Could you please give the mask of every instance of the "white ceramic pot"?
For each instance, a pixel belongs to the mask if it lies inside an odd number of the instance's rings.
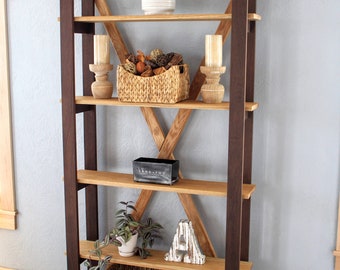
[[[134,255],[135,251],[135,249],[137,245],[138,234],[134,234],[129,241],[125,243],[123,239],[119,237],[116,239],[122,243],[122,246],[118,247],[118,249],[120,256],[126,257],[130,257]]]
[[[142,11],[143,9],[145,15],[160,14],[170,14],[174,12],[176,3],[176,0],[141,0],[142,6]]]

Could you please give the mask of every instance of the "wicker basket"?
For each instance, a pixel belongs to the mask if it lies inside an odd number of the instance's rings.
[[[175,103],[188,98],[189,94],[190,81],[189,76],[189,67],[185,63],[184,65],[174,66],[165,72],[159,75],[155,75],[151,77],[143,77],[135,75],[127,71],[120,64],[117,68],[117,81],[118,99],[123,102],[141,102],[164,103]]]

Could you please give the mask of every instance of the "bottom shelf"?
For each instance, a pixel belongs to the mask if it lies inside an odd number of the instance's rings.
[[[182,263],[170,262],[165,261],[164,258],[165,251],[160,251],[152,250],[152,255],[146,259],[142,259],[138,256],[128,257],[121,257],[118,253],[117,247],[110,245],[104,248],[102,256],[103,258],[108,255],[111,255],[112,257],[110,262],[112,263],[136,266],[155,269],[166,270],[190,270],[194,269],[205,270],[220,270],[224,269],[224,259],[209,257],[206,259],[206,263],[203,265],[198,265]],[[94,241],[89,241],[84,240],[80,242],[80,257],[84,259],[90,259],[89,252],[91,250],[94,248]],[[240,266],[240,270],[252,270],[252,262],[245,262],[241,261]],[[96,258],[91,257],[92,261]]]

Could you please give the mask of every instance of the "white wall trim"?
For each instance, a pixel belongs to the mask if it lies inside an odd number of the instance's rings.
[[[0,228],[16,230],[16,213],[15,204],[14,181],[13,159],[12,142],[10,96],[9,70],[8,51],[6,4],[5,0],[0,3],[0,120],[1,124],[0,135],[0,210]]]

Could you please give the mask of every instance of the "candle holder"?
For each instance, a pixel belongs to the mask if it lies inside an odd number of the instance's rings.
[[[113,85],[108,79],[108,72],[112,70],[114,65],[110,64],[90,64],[89,67],[90,71],[95,73],[95,79],[96,81],[92,83],[91,88],[94,98],[102,99],[105,98],[110,98],[112,97],[113,89]]]
[[[205,84],[203,84],[201,88],[201,92],[200,92],[204,103],[221,103],[224,97],[224,92],[225,90],[223,85],[219,83],[221,74],[224,74],[226,70],[225,66],[220,67],[200,66],[200,71],[204,74],[206,75],[206,80]]]

